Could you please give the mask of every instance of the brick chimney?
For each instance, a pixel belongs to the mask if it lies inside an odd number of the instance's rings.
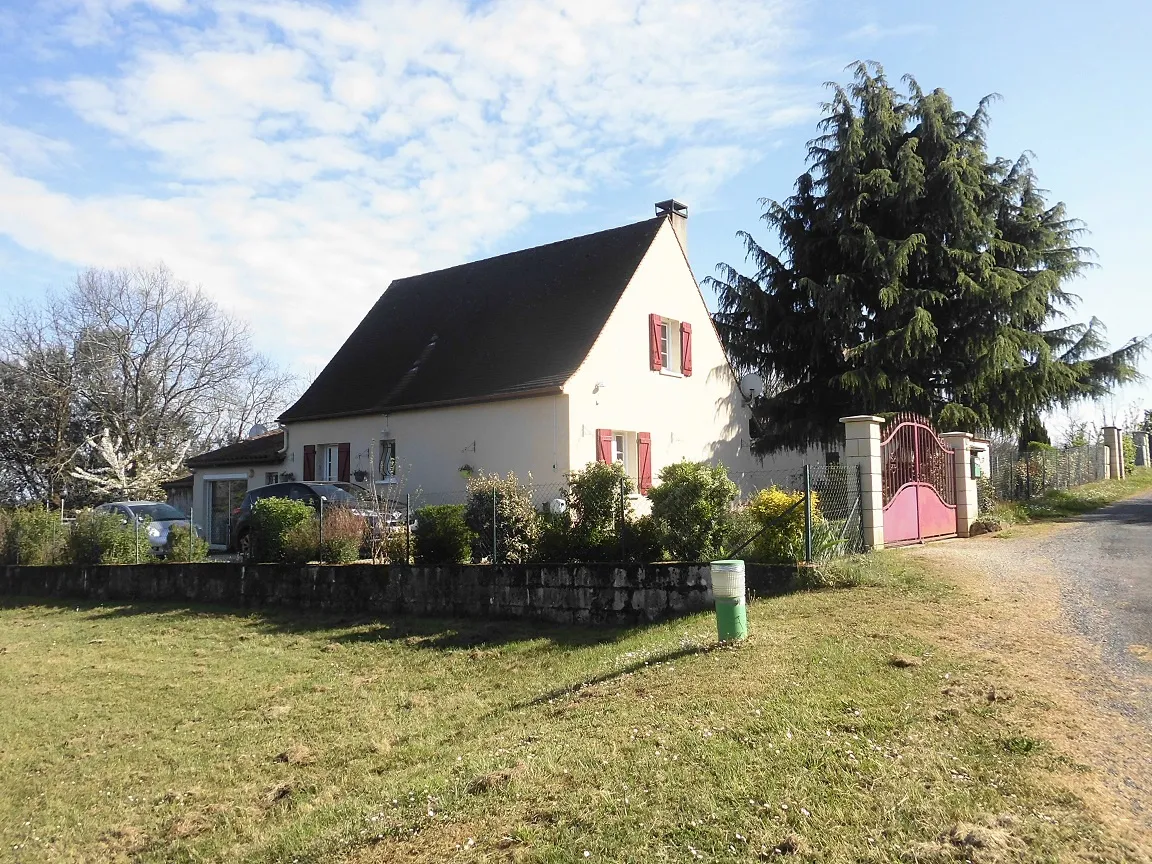
[[[687,229],[688,209],[687,205],[674,199],[669,199],[655,204],[656,215],[667,215],[669,220],[685,254],[687,254]]]

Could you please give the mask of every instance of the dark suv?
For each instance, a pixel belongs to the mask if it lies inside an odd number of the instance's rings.
[[[229,551],[239,552],[246,558],[250,552],[250,520],[252,508],[255,502],[263,498],[281,498],[302,501],[319,510],[321,495],[325,498],[328,506],[338,506],[351,508],[367,515],[372,506],[370,493],[364,488],[355,484],[343,482],[282,482],[268,485],[249,491],[232,514]]]

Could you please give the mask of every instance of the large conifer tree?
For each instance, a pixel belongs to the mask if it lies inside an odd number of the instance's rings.
[[[780,384],[756,402],[758,453],[835,441],[841,436],[839,416],[905,410],[925,414],[947,429],[991,429],[1018,432],[1024,419],[1050,408],[1101,395],[1133,377],[1146,341],[1136,339],[1109,353],[1101,322],[1069,323],[1065,317],[1078,300],[1067,285],[1087,267],[1091,251],[1078,243],[1084,227],[1066,214],[1063,203],[1048,204],[1025,155],[1014,161],[987,156],[988,96],[971,115],[958,111],[942,89],[924,93],[913,78],[905,77],[906,94],[891,86],[879,65],[857,63],[850,86],[831,85],[834,97],[825,106],[819,136],[809,144],[809,170],[798,178],[794,195],[783,203],[765,199],[764,222],[778,235],[781,252],[773,255],[746,232],[740,233],[755,271],[748,276],[725,264],[710,282],[720,297],[716,321],[734,366]]]

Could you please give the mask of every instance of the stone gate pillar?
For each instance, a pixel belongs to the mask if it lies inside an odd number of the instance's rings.
[[[1132,434],[1136,449],[1136,456],[1135,463],[1137,467],[1149,467],[1149,437],[1147,432],[1133,432]]]
[[[1122,436],[1122,432],[1120,428],[1113,426],[1107,426],[1102,429],[1104,442],[1109,449],[1109,477],[1113,479],[1122,479],[1124,475],[1124,466]]]
[[[947,446],[953,449],[953,473],[955,484],[955,497],[957,521],[957,536],[969,538],[972,526],[978,515],[978,494],[976,482],[971,469],[973,445],[973,434],[961,432],[949,432],[939,435]]]
[[[865,548],[870,550],[884,548],[883,497],[881,466],[880,430],[884,420],[880,416],[860,415],[840,418],[845,428],[845,455],[850,495],[857,490],[857,467],[859,465],[861,514]]]

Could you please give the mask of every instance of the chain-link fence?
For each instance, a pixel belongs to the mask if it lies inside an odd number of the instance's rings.
[[[839,463],[747,472],[728,472],[737,489],[731,521],[722,549],[713,548],[713,553],[730,555],[739,552],[760,560],[818,561],[863,551],[859,471]],[[582,549],[575,554],[629,560],[653,554],[659,557],[659,528],[639,518],[648,514],[651,504],[624,482],[597,508],[603,512],[604,530],[597,533],[597,550]],[[416,552],[413,536],[422,507],[449,505],[469,507],[470,494],[466,489],[432,490],[398,484],[380,491],[379,511],[387,514],[391,529],[403,536],[396,538],[396,554],[408,559]],[[474,560],[490,561],[505,563],[518,512],[506,506],[497,487],[482,493],[491,496],[491,509],[478,521],[480,500],[473,498],[471,522],[483,521],[484,536],[474,543]],[[572,523],[571,494],[566,483],[519,484],[543,523]]]
[[[749,550],[760,557],[802,560],[809,563],[864,551],[860,470],[840,463],[822,465],[805,465],[792,469],[730,473],[730,478],[738,487],[737,513],[752,514],[752,519],[736,520],[747,525],[746,536],[733,538],[729,554],[737,557]]]
[[[1042,495],[1049,490],[1067,489],[1105,478],[1106,449],[1103,444],[1093,444],[1061,449],[1029,449],[1021,454],[1015,444],[1006,442],[992,445],[990,455],[990,481],[999,500],[1025,500]]]

